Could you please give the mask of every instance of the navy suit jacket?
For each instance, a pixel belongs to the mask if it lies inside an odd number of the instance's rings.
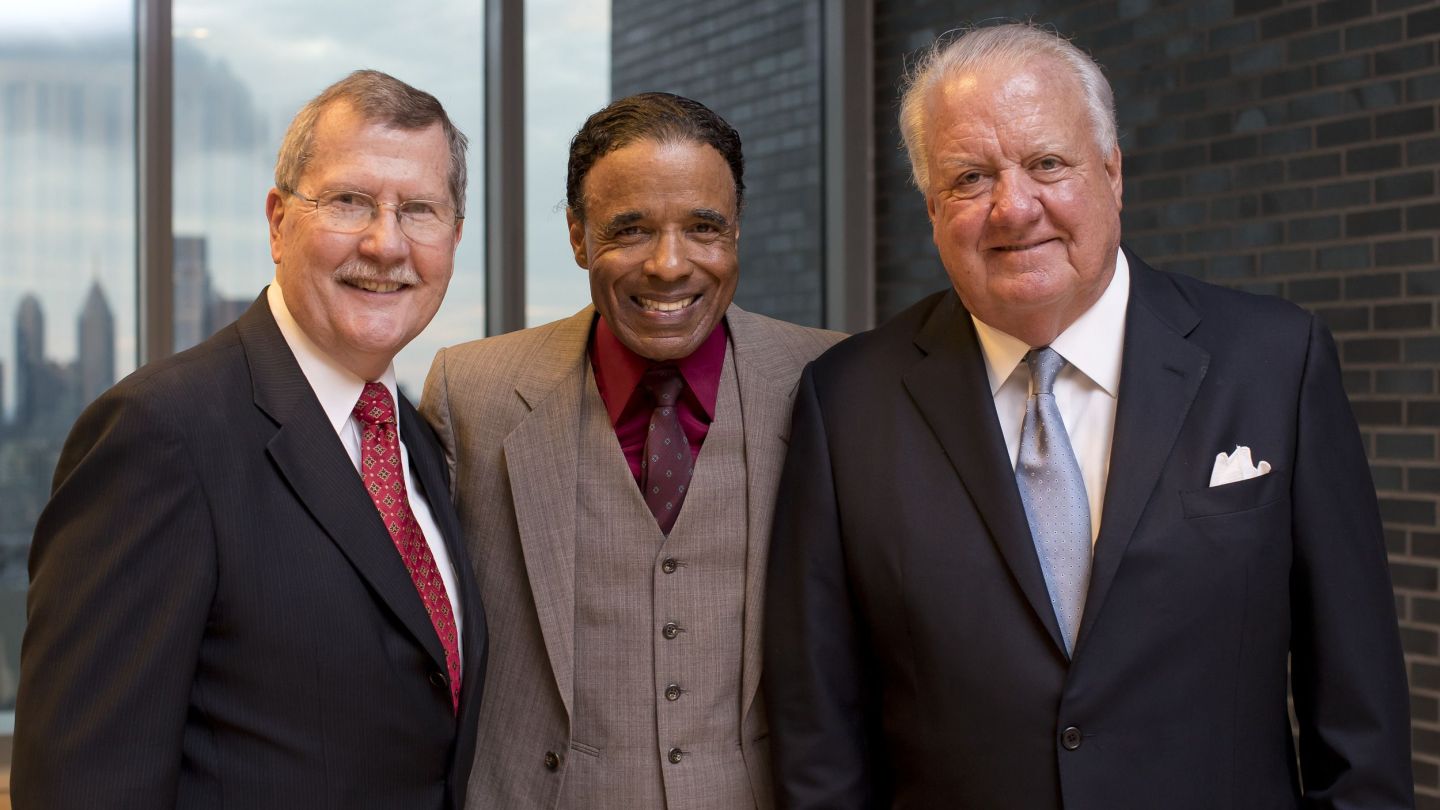
[[[1289,304],[1155,271],[1128,253],[1132,277],[1115,432],[1092,577],[1073,660],[1066,656],[1004,445],[973,323],[953,290],[933,295],[879,329],[850,339],[816,360],[802,378],[771,545],[765,672],[781,806],[786,808],[937,807],[1091,810],[1268,810],[1272,808],[1399,808],[1412,806],[1407,689],[1376,498],[1329,334],[1312,316]],[[1215,456],[1245,444],[1273,470],[1259,478],[1209,488]],[[1299,723],[1298,763],[1287,710],[1287,685]]]
[[[459,718],[452,710],[442,648],[415,587],[349,457],[275,324],[264,293],[240,319],[197,347],[137,371],[102,396],[77,420],[58,463],[51,500],[38,521],[30,558],[31,585],[17,705],[12,794],[18,808],[450,808],[460,808],[474,752],[486,650],[485,622],[433,433],[402,396],[398,415],[413,470],[443,533],[459,582],[464,670]]]

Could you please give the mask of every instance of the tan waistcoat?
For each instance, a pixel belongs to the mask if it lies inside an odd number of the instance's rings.
[[[590,371],[582,400],[575,570],[575,696],[571,751],[559,806],[576,810],[735,810],[757,806],[741,751],[741,669],[748,512],[743,428],[733,356],[727,345],[714,419],[696,461],[694,478],[680,514],[668,538],[658,528],[627,465]]]

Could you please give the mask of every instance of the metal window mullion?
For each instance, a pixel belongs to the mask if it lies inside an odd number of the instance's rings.
[[[484,111],[485,148],[486,290],[486,334],[497,335],[525,327],[524,48],[524,0],[485,0]]]
[[[172,0],[135,0],[137,67],[136,91],[137,225],[137,253],[140,362],[149,363],[172,354],[174,333],[172,208],[173,192],[173,119]]]
[[[852,333],[873,327],[875,318],[875,242],[873,84],[873,0],[835,3],[820,1],[823,21],[822,69],[824,117],[824,323],[828,327]]]

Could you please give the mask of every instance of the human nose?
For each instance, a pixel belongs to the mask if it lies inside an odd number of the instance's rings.
[[[1035,182],[1022,172],[1012,170],[1001,173],[994,188],[990,216],[991,222],[998,225],[1011,226],[1027,224],[1038,218],[1042,209]]]
[[[378,203],[372,214],[371,221],[364,231],[361,243],[361,251],[379,261],[384,262],[402,258],[409,252],[410,242],[401,229],[398,206],[390,203]]]
[[[681,279],[689,275],[690,265],[686,257],[684,240],[681,234],[671,231],[662,231],[656,240],[654,249],[648,258],[644,268],[647,275],[654,276],[666,281],[673,281]]]

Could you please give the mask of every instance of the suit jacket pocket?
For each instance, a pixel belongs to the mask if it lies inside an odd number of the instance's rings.
[[[571,750],[594,758],[598,758],[602,755],[600,749],[583,743],[578,741],[572,740],[570,746]]]
[[[1243,512],[1265,506],[1285,498],[1289,491],[1290,478],[1287,471],[1273,470],[1269,473],[1250,479],[1212,487],[1183,491],[1179,493],[1185,517],[1189,519],[1212,517]]]

